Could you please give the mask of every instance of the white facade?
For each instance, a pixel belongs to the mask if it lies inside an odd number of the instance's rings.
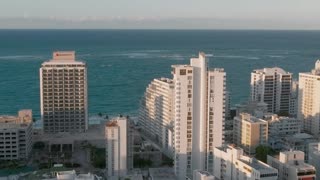
[[[192,58],[190,61],[190,65],[173,65],[173,79],[175,87],[174,94],[174,120],[175,124],[174,133],[175,155],[175,172],[179,179],[192,178],[192,174],[195,169],[204,170],[209,172],[213,172],[213,148],[217,146],[221,146],[224,141],[225,100],[225,95],[226,73],[221,69],[208,70],[207,65],[207,61],[204,53],[200,53],[198,58]]]
[[[41,107],[41,115],[43,123],[43,129],[45,133],[74,132],[85,132],[88,128],[87,81],[87,73],[86,64],[75,60],[75,52],[62,51],[60,52],[54,52],[52,60],[42,63],[40,70],[40,85]]]
[[[216,147],[214,151],[214,171],[213,175],[218,178],[228,180],[234,179],[241,180],[277,180],[278,176],[277,170],[262,162],[252,158],[243,155],[243,151],[241,148],[237,148],[230,145],[231,146],[226,146]]]
[[[267,121],[268,123],[268,132],[269,136],[277,137],[277,138],[285,136],[292,135],[299,133],[300,133],[301,125],[301,121],[295,118],[280,116],[279,116],[275,114],[266,114],[263,119]]]
[[[251,74],[251,100],[260,102],[264,102],[268,104],[268,112],[275,113],[284,113],[288,114],[290,110],[290,102],[292,75],[291,73],[287,72],[280,68],[276,67],[272,68],[267,68],[254,70]]]
[[[289,114],[294,117],[297,117],[298,107],[298,98],[299,86],[299,82],[295,80],[296,81],[292,81],[291,93],[290,98],[290,103]]]
[[[105,130],[106,142],[106,172],[108,177],[117,179],[126,175],[128,170],[129,168],[130,170],[130,152],[131,154],[130,145],[130,134],[128,120],[125,118],[120,118],[120,117],[113,120],[107,122]]]
[[[32,148],[32,121],[33,123],[32,116],[32,110],[22,110],[18,112],[18,116],[0,116],[0,160],[26,160],[30,155]]]
[[[216,178],[208,172],[207,171],[195,170],[194,169],[193,176],[193,180],[215,180]]]
[[[148,86],[141,102],[141,105],[139,113],[139,122],[141,126],[141,130],[145,133],[157,143],[162,148],[171,156],[173,157],[173,137],[172,133],[173,129],[173,112],[174,114],[173,104],[174,82],[170,79],[164,78],[154,79]]]
[[[303,120],[304,130],[307,132],[317,136],[320,134],[320,99],[320,60],[318,60],[315,64],[315,69],[308,73],[299,73],[299,88],[298,97],[299,95],[298,102],[298,119]]]
[[[316,177],[320,178],[320,143],[311,143],[310,145],[309,143],[309,148],[308,163],[316,168]]]
[[[268,156],[267,160],[269,165],[275,168],[279,171],[279,180],[316,180],[316,178],[315,174],[316,172],[314,167],[304,162],[304,152],[300,151],[287,151],[285,152],[280,152],[279,158],[275,158],[271,156]]]
[[[248,154],[254,154],[255,152],[256,147],[262,144],[266,145],[268,140],[268,122],[262,119],[258,118],[255,117],[247,113],[240,113],[240,115],[235,117],[234,120],[234,143],[238,146],[244,149],[244,151]]]

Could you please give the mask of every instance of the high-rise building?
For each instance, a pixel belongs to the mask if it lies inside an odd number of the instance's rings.
[[[300,151],[287,151],[283,152],[280,152],[280,156],[273,157],[268,155],[267,160],[268,164],[278,170],[279,174],[279,180],[316,180],[316,173],[315,169],[316,168],[311,165],[304,162],[304,156],[305,158],[304,152]]]
[[[174,83],[171,79],[163,78],[159,79],[155,79],[149,84],[143,97],[141,103],[139,114],[139,122],[141,126],[141,130],[145,133],[159,145],[165,151],[173,158],[173,124],[174,126],[173,115],[174,111],[173,104]]]
[[[234,143],[238,146],[242,148],[246,153],[250,155],[255,154],[255,150],[257,146],[261,145],[266,145],[268,141],[268,122],[262,119],[258,118],[255,117],[247,113],[241,113],[240,115],[235,117],[234,120]]]
[[[274,113],[289,114],[290,110],[290,102],[292,75],[291,73],[287,72],[280,68],[276,67],[272,68],[267,68],[254,70],[251,74],[251,101],[265,102],[268,106],[268,112]]]
[[[217,147],[214,150],[214,171],[213,175],[220,179],[230,180],[234,179],[241,180],[277,180],[278,176],[277,170],[262,162],[256,159],[248,157],[249,156],[244,156],[242,148],[232,146],[232,145],[225,146]]]
[[[317,136],[320,135],[320,99],[320,60],[317,60],[315,64],[315,68],[311,72],[299,73],[299,77],[298,108],[298,119],[302,120],[303,122],[303,127],[305,131],[312,134]]]
[[[85,132],[88,128],[87,81],[87,71],[85,62],[75,61],[75,52],[71,51],[63,51],[59,52],[54,52],[52,60],[42,63],[40,70],[40,85],[41,107],[41,115],[43,122],[43,129],[45,133],[74,132]]]
[[[32,121],[33,123],[32,114],[32,110],[22,110],[18,112],[18,116],[0,116],[0,160],[26,160],[30,155],[32,148]]]
[[[226,73],[221,69],[208,70],[206,57],[204,53],[199,53],[199,57],[190,59],[190,65],[172,65],[173,71],[172,70],[174,85],[174,139],[175,155],[174,160],[175,172],[178,178],[181,179],[192,178],[192,174],[194,170],[204,170],[209,172],[213,172],[213,148],[217,146],[221,146],[224,141],[225,102],[226,82]]]
[[[106,145],[106,173],[109,179],[118,179],[125,176],[130,169],[132,169],[132,143],[131,139],[132,135],[130,129],[130,125],[128,119],[122,117],[118,117],[118,118],[111,120],[106,123],[105,131]]]

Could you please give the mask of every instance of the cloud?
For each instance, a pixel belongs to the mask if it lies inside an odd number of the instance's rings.
[[[41,18],[34,18],[26,16],[22,18],[0,18],[0,28],[3,29],[267,29],[265,30],[272,29],[278,30],[285,29],[291,29],[295,30],[298,29],[315,30],[320,29],[320,24],[315,20],[309,20],[307,21],[303,19],[294,21],[285,19],[273,20],[274,19],[250,18],[209,18],[204,17],[202,18],[173,18],[147,17],[133,17],[129,18],[121,17],[103,17],[85,16],[78,18],[70,18],[66,17],[62,18],[57,17]]]

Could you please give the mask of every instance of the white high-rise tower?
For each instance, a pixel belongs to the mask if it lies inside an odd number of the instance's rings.
[[[72,132],[83,132],[87,130],[88,126],[87,85],[87,71],[85,62],[75,61],[75,52],[72,51],[53,52],[53,59],[42,64],[40,70],[40,85],[41,107],[41,115],[43,122],[43,129],[45,133]]]
[[[292,74],[283,70],[283,69],[276,67],[272,68],[267,68],[254,70],[251,74],[251,101],[265,102],[268,106],[268,112],[275,113],[289,114],[290,110],[290,98],[291,92]]]
[[[208,70],[207,65],[207,61],[204,53],[200,53],[198,58],[192,58],[190,65],[173,65],[173,79],[175,87],[174,94],[174,110],[175,108],[174,116],[175,126],[174,130],[175,160],[175,172],[179,179],[192,178],[192,172],[195,170],[205,170],[209,172],[213,172],[213,151],[214,147],[221,146],[224,140],[225,100],[226,73],[221,69]]]
[[[314,135],[319,135],[320,133],[320,90],[319,92],[320,86],[320,60],[317,60],[315,64],[315,69],[314,69],[310,72],[303,73],[299,73],[299,81],[298,104],[298,119],[302,120],[303,124],[304,130]]]

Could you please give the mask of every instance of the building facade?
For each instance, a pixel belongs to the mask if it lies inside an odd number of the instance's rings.
[[[206,57],[204,53],[199,53],[199,57],[190,59],[190,65],[172,65],[173,71],[172,70],[174,85],[174,144],[175,150],[174,163],[175,173],[179,179],[192,178],[193,170],[202,170],[212,172],[213,170],[213,148],[217,146],[221,146],[224,141],[225,102],[226,82],[226,73],[221,69],[216,69],[208,70]]]
[[[301,151],[288,151],[284,152],[280,152],[279,158],[277,157],[273,157],[268,155],[267,160],[269,165],[273,167],[278,170],[279,174],[279,180],[316,180],[316,172],[314,167],[304,162],[304,158],[305,156],[303,152]]]
[[[131,134],[129,122],[127,118],[118,117],[118,118],[111,120],[106,123],[105,131],[106,145],[106,173],[109,179],[118,179],[125,176],[130,169],[132,169],[132,144],[131,140],[132,134]]]
[[[316,171],[316,177],[319,178],[320,176],[320,143],[310,143],[309,145],[309,149],[308,162],[309,164],[315,167]]]
[[[268,123],[268,132],[269,136],[278,137],[276,138],[292,135],[299,133],[300,133],[301,127],[301,121],[296,118],[290,117],[279,116],[275,114],[265,114],[263,119],[267,121]]]
[[[139,123],[141,126],[141,130],[145,133],[157,143],[162,148],[169,153],[172,158],[173,156],[173,124],[174,126],[173,115],[174,111],[173,106],[173,102],[174,84],[172,80],[167,78],[161,78],[159,79],[154,79],[148,86],[145,93],[143,99],[142,97],[139,113]]]
[[[18,112],[18,116],[0,116],[0,160],[25,160],[29,158],[32,148],[32,126],[33,122],[32,117],[32,110],[22,110]]]
[[[315,64],[315,69],[314,69],[310,72],[303,73],[299,73],[299,77],[298,108],[298,119],[302,120],[303,121],[303,125],[304,131],[305,131],[314,135],[317,136],[320,134],[320,103],[319,98],[320,100],[320,94],[319,90],[320,86],[320,60],[318,60]]]
[[[268,122],[262,119],[258,118],[255,117],[247,113],[240,113],[240,115],[235,117],[234,120],[234,143],[238,146],[242,148],[243,148],[244,152],[251,155],[255,154],[255,150],[257,146],[261,145],[266,145],[268,141]]]
[[[40,85],[41,107],[41,115],[43,123],[43,129],[44,133],[74,132],[85,132],[88,128],[88,111],[87,88],[87,70],[85,62],[75,61],[75,52],[71,51],[62,51],[60,52],[54,52],[52,60],[42,63],[40,70]]]
[[[278,176],[277,170],[264,163],[253,158],[248,157],[243,155],[243,151],[241,148],[235,147],[231,145],[226,146],[216,147],[214,151],[214,171],[213,175],[218,178],[227,180],[231,179],[244,180],[277,180]]]
[[[283,70],[283,69],[276,67],[272,68],[267,68],[254,70],[251,74],[251,100],[261,102],[267,103],[268,107],[268,112],[273,113],[279,113],[287,115],[290,111],[290,100],[292,81],[292,74]]]

